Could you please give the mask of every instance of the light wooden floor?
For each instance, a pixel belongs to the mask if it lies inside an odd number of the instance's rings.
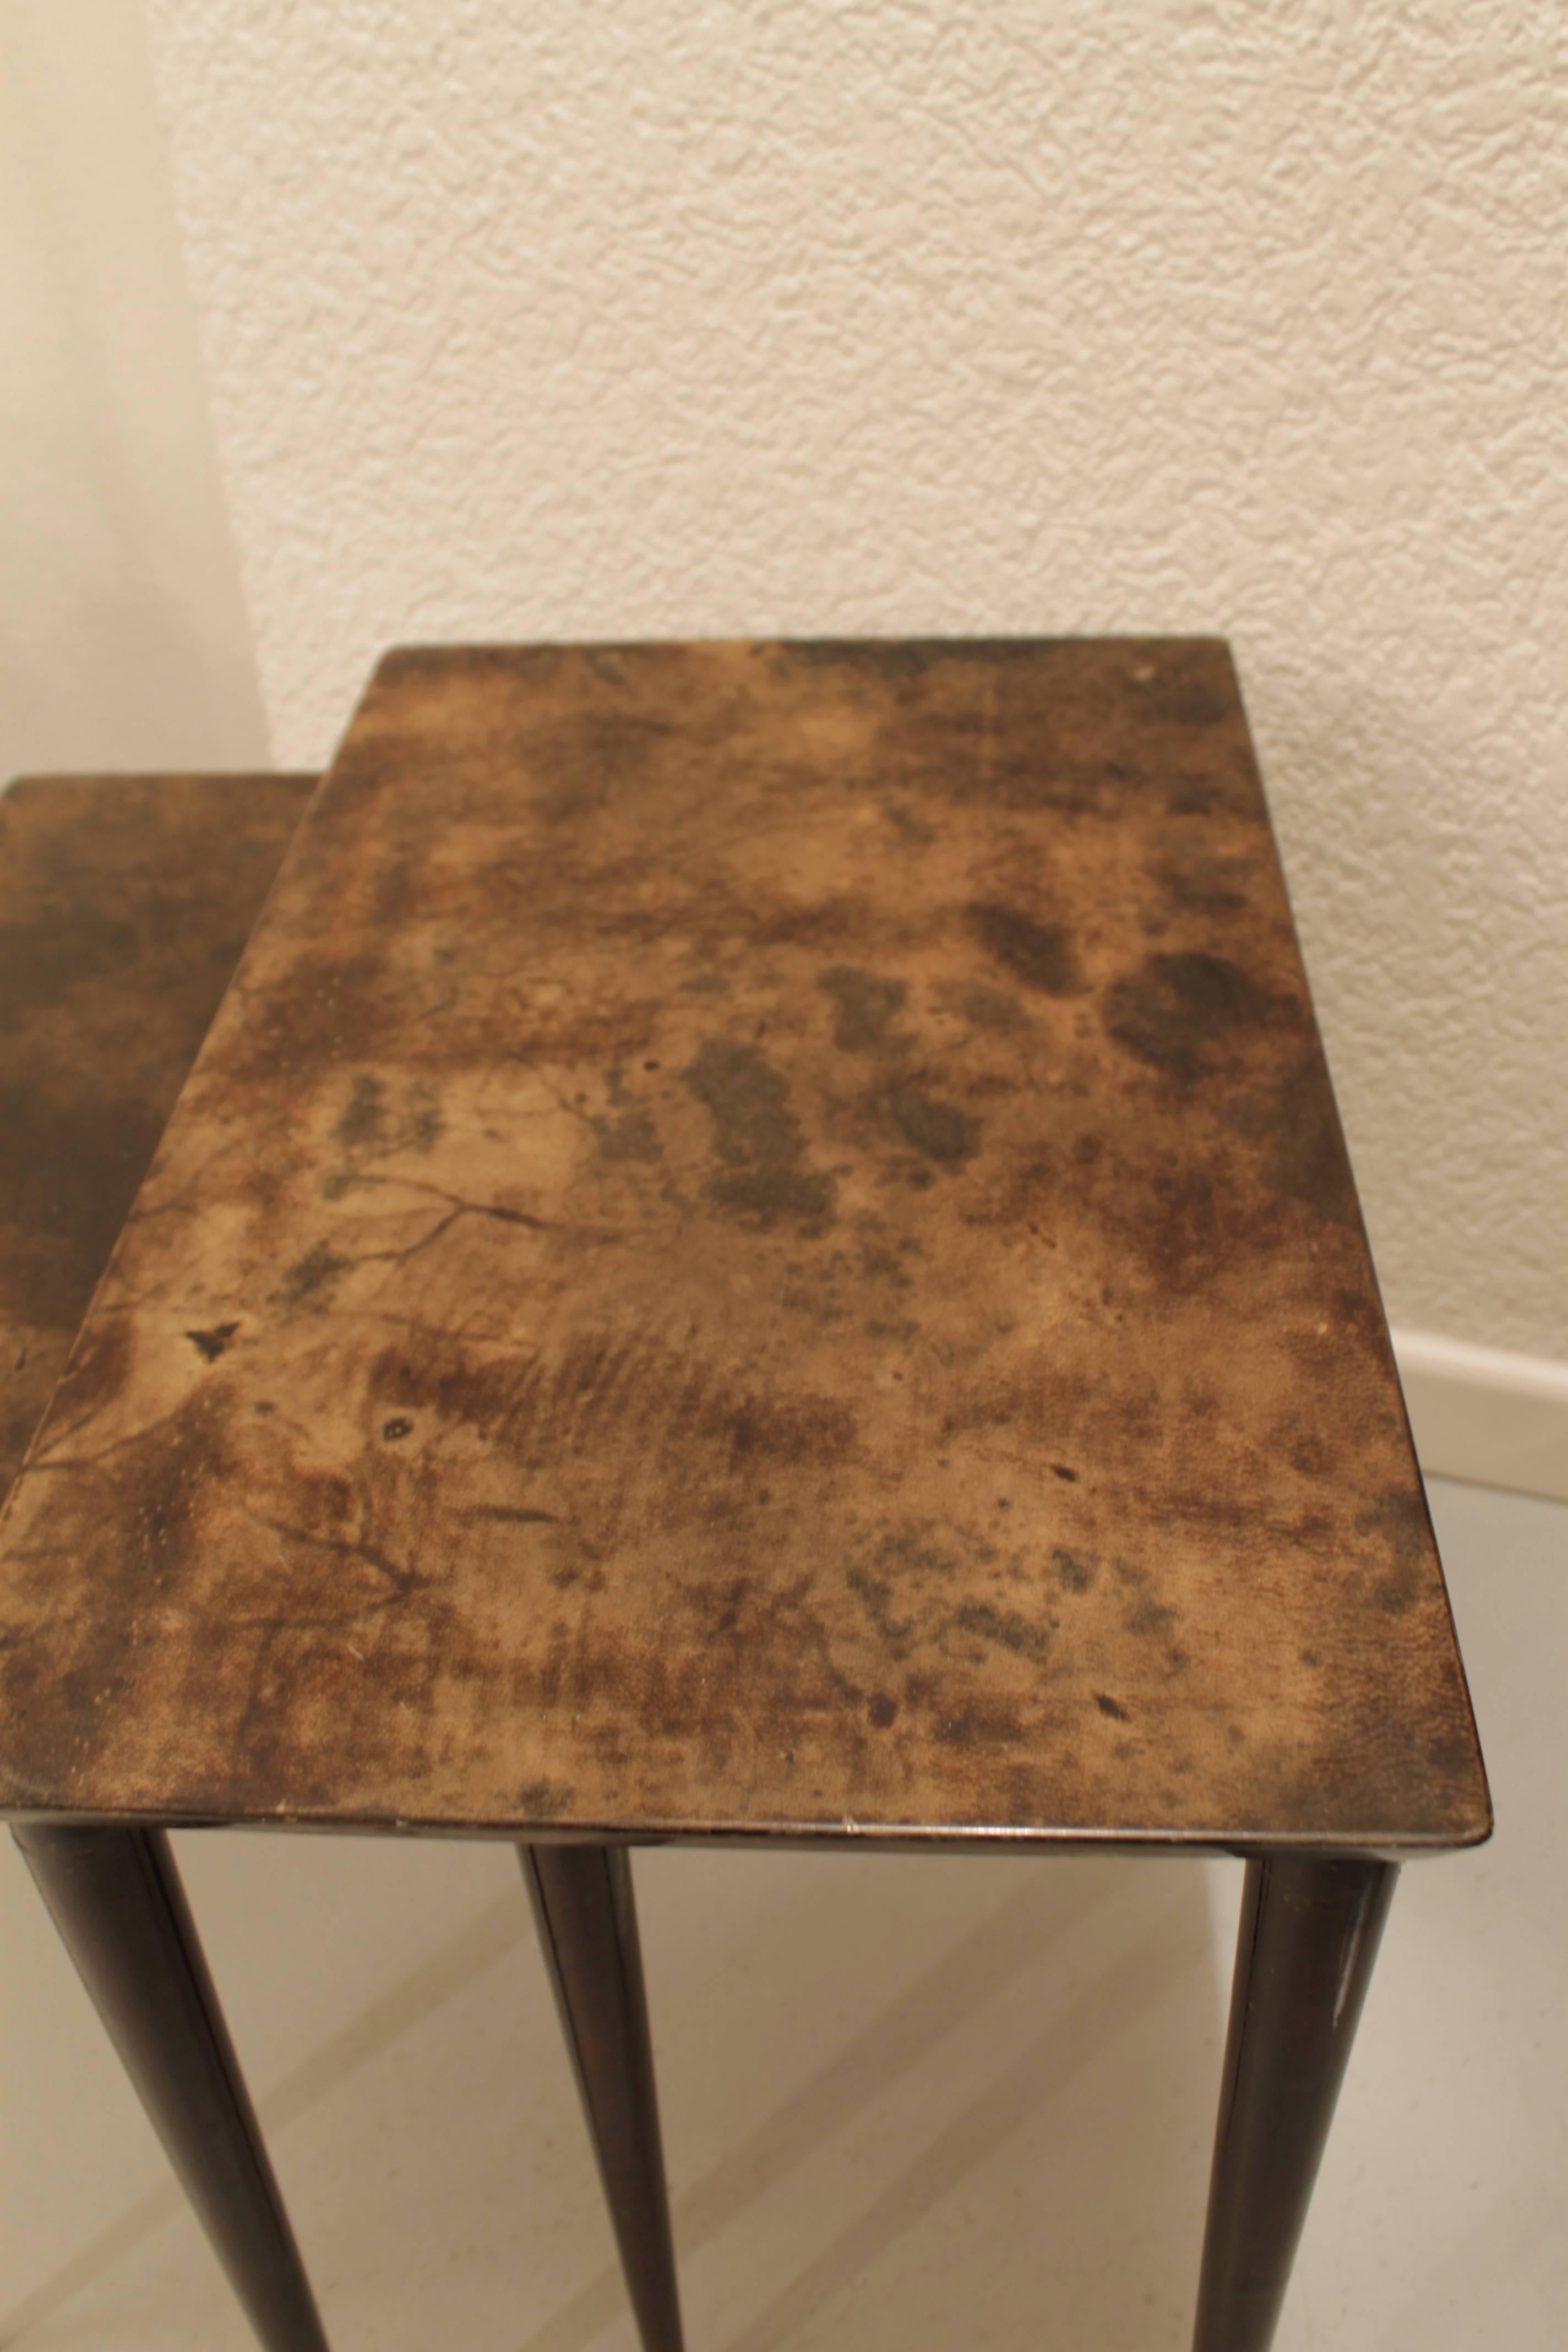
[[[1062,2347],[1068,2352],[1184,2352],[1190,2322],[1239,1868],[1183,1862],[647,1854],[637,1864],[691,2352]],[[518,1874],[506,1849],[223,1836],[182,1840],[182,1863],[337,2352],[412,2352],[443,2341],[486,2352],[629,2352],[634,2341]],[[1443,1485],[1433,1495],[1501,1825],[1491,1847],[1405,1873],[1279,2341],[1279,2352],[1557,2351],[1568,2281],[1562,2085],[1568,2064],[1568,1857],[1560,1831],[1568,1783],[1562,1661],[1568,1655],[1568,1507]],[[250,2341],[7,1843],[0,1874],[0,2345],[121,2352],[240,2352]]]

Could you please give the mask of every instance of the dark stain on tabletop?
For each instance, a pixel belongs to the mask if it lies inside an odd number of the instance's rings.
[[[998,902],[978,902],[968,908],[969,927],[981,944],[1023,984],[1039,992],[1059,996],[1075,992],[1083,985],[1071,933],[1062,925],[1042,925],[1018,908]]]
[[[837,966],[819,974],[818,984],[834,1002],[836,1013],[835,1043],[842,1051],[854,1052],[879,1045],[907,1000],[907,984],[851,966]]]
[[[643,1106],[621,1110],[614,1118],[596,1116],[593,1121],[601,1157],[608,1162],[654,1163],[662,1158],[662,1148],[651,1111]]]
[[[818,1227],[832,1218],[837,1190],[833,1178],[809,1167],[801,1127],[790,1105],[788,1084],[757,1047],[710,1038],[683,1075],[688,1087],[708,1110],[713,1122],[715,1153],[722,1166],[708,1180],[708,1197],[722,1211],[770,1226],[784,1216]]]
[[[347,954],[320,951],[300,955],[215,1047],[211,1067],[227,1084],[243,1088],[254,1083],[297,1082],[363,1057],[377,1041],[376,1031],[388,1034],[406,1028],[407,1010],[386,987],[379,959],[369,948]],[[357,1007],[353,1032],[345,1025],[345,1007]]]
[[[977,1132],[975,1122],[955,1106],[928,1092],[923,1087],[911,1083],[897,1085],[889,1091],[888,1104],[894,1120],[908,1144],[925,1158],[945,1167],[955,1167],[966,1161],[976,1149]]]
[[[237,1320],[205,1328],[192,1328],[184,1334],[207,1362],[215,1362],[225,1353],[240,1328]]]
[[[1129,1608],[1124,1621],[1129,1632],[1142,1637],[1166,1633],[1176,1622],[1178,1613],[1174,1609],[1149,1596],[1142,1596]]]
[[[518,1798],[524,1825],[533,1822],[552,1822],[564,1818],[572,1812],[575,1801],[571,1786],[547,1780],[536,1780],[520,1788]]]
[[[863,1570],[850,1569],[846,1575],[847,1585],[860,1601],[879,1640],[894,1662],[908,1657],[910,1640],[915,1632],[915,1619],[895,1617],[892,1612],[893,1587],[888,1579],[878,1577]]]
[[[1015,1611],[999,1611],[987,1602],[968,1603],[957,1612],[954,1622],[961,1629],[1037,1663],[1043,1663],[1049,1652],[1050,1634]]]
[[[1096,1571],[1092,1561],[1066,1547],[1058,1546],[1053,1549],[1052,1559],[1059,1582],[1065,1591],[1080,1595],[1089,1591],[1094,1583]]]
[[[1113,982],[1105,993],[1104,1020],[1110,1036],[1141,1060],[1179,1083],[1190,1085],[1212,1072],[1237,1035],[1258,1028],[1276,1018],[1277,1005],[1272,994],[1232,960],[1204,951],[1152,954],[1137,971]]]
[[[959,1008],[971,1024],[983,1029],[1003,1031],[1018,1028],[1024,1024],[1025,1015],[1016,1001],[983,984],[976,984],[963,991],[958,1000]]]
[[[1002,1700],[977,1696],[962,1707],[938,1717],[933,1727],[936,1739],[944,1745],[963,1748],[973,1747],[1011,1747],[1024,1739],[1024,1727],[1016,1707]]]
[[[318,1241],[286,1271],[282,1283],[271,1295],[273,1301],[289,1308],[310,1302],[321,1307],[329,1303],[338,1277],[348,1269],[350,1261],[332,1251],[324,1241]]]
[[[798,1395],[752,1398],[715,1407],[705,1426],[726,1443],[730,1464],[735,1470],[754,1460],[824,1465],[843,1461],[851,1454],[857,1435],[857,1418],[849,1407],[837,1398]]]
[[[362,1072],[354,1076],[349,1100],[333,1129],[337,1139],[345,1148],[372,1147],[380,1144],[384,1139],[384,1090],[381,1081],[373,1074]]]
[[[427,1079],[415,1079],[405,1090],[401,1109],[394,1112],[387,1101],[385,1086],[374,1073],[359,1072],[353,1078],[348,1100],[333,1129],[334,1137],[350,1153],[375,1158],[407,1150],[427,1155],[444,1133],[444,1122],[437,1092]],[[338,1198],[346,1185],[339,1180]]]

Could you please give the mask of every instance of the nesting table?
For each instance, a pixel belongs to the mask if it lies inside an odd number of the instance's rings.
[[[1199,2297],[1197,2352],[1261,2352],[1270,2338],[1399,1862],[1484,1839],[1490,1811],[1462,1668],[1236,676],[1222,642],[1184,639],[404,649],[384,658],[320,789],[296,778],[25,787],[0,804],[0,1286],[6,1471],[84,1319],[0,1523],[0,1804],[264,2344],[289,2352],[325,2343],[163,1834],[202,1822],[505,1838],[519,1846],[645,2347],[681,2343],[627,1849],[666,1841],[1030,1851],[1089,1844],[1242,1854],[1248,1864]]]

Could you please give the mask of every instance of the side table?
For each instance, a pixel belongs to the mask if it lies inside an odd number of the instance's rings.
[[[413,649],[387,656],[307,815],[169,1123],[0,1525],[0,1801],[268,2345],[322,2341],[161,1839],[165,1825],[225,1822],[506,1837],[520,1846],[646,2346],[681,2340],[626,1849],[657,1841],[1226,1850],[1249,1862],[1199,2301],[1198,2352],[1260,2352],[1269,2341],[1399,1861],[1483,1839],[1490,1810],[1455,1637],[1280,872],[1227,651],[1214,640]]]
[[[19,780],[0,798],[0,1506],[4,1503],[174,1106],[317,779],[313,775],[225,774],[58,776]],[[139,1872],[132,1910],[155,1900],[164,1908],[163,1942],[153,1961],[165,2032],[144,2060],[133,2010],[117,2004],[113,1977],[133,1963],[110,1910],[105,1970],[84,1965],[83,1975],[203,2216],[223,2189],[224,2142],[243,2137],[254,2151],[254,2193],[271,2199],[285,2261],[298,2261],[163,1834],[117,1835],[109,1853]],[[160,2079],[174,2064],[181,2126],[171,2132],[161,2102]],[[98,1931],[90,1916],[65,1932],[72,1946]],[[190,2119],[205,2097],[205,2140],[196,2142]],[[47,1895],[53,1848],[45,1832],[40,1848]],[[184,2027],[191,2046],[173,2053],[167,2042]],[[78,1853],[68,1833],[58,1852],[68,1865]],[[32,1863],[26,1828],[16,1840]]]

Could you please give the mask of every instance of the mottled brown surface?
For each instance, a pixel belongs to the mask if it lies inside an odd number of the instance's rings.
[[[1245,722],[1224,646],[1188,642],[398,653],[383,664],[207,1041],[0,1536],[5,1801],[111,1812],[643,1833],[973,1831],[1418,1846],[1483,1835],[1488,1803],[1453,1632]]]
[[[51,778],[20,782],[0,799],[0,1498],[5,1496],[56,1384],[100,1274],[315,779],[232,774],[221,776]]]

